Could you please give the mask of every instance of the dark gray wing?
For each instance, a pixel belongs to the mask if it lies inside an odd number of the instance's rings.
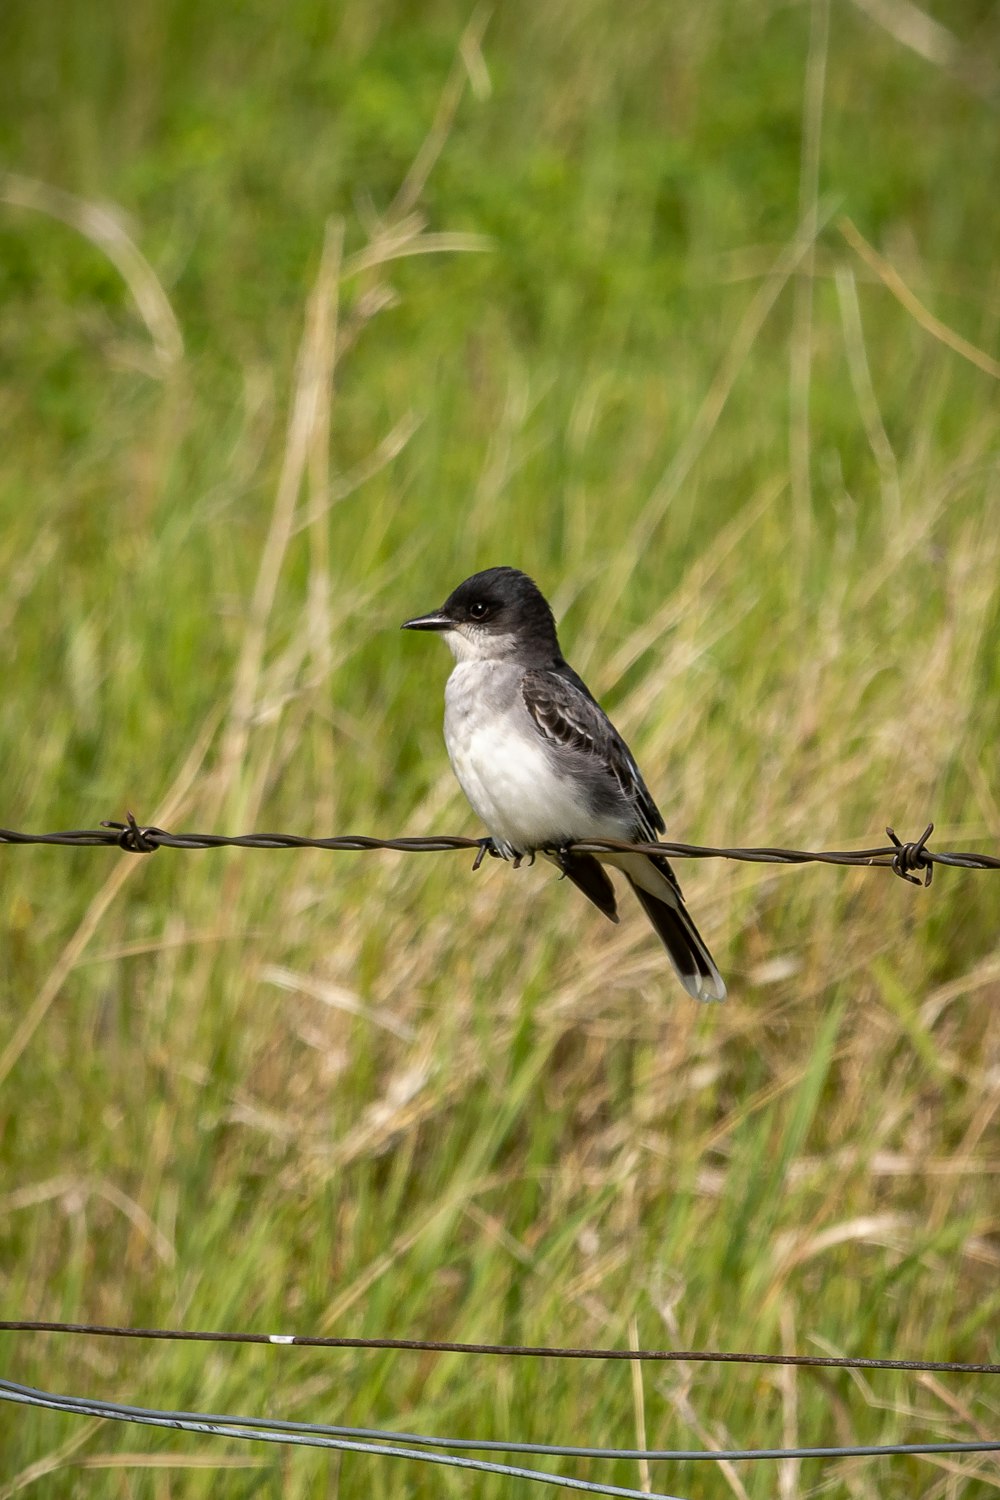
[[[664,821],[649,792],[628,747],[577,674],[565,664],[556,669],[528,670],[522,681],[522,697],[528,713],[544,738],[585,758],[594,772],[605,774],[610,785],[617,788],[634,810],[637,834],[642,840],[653,841],[665,830]]]

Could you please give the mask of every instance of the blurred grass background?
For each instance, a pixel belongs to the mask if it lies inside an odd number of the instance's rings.
[[[888,820],[911,837],[933,816],[939,848],[1000,843],[1000,499],[997,482],[998,11],[981,0],[619,5],[587,0],[473,12],[449,0],[193,4],[188,0],[12,0],[0,12],[6,83],[0,101],[0,638],[2,823],[35,830],[87,826],[125,811],[178,829],[355,832],[477,831],[449,774],[439,728],[446,653],[396,629],[475,568],[508,561],[532,572],[558,608],[564,646],[631,740],[676,837],[718,843],[873,844]],[[0,924],[0,1287],[6,1316],[455,1339],[773,1349],[981,1361],[999,1358],[1000,986],[995,878],[942,870],[928,893],[876,872],[697,864],[679,872],[731,990],[723,1008],[688,1002],[636,909],[615,929],[539,868],[469,870],[465,857],[165,852],[150,860],[40,848],[4,852]],[[303,1351],[114,1345],[5,1335],[0,1371],[50,1389],[153,1404],[538,1441],[666,1446],[909,1441],[997,1436],[1000,1402],[990,1381],[701,1367],[629,1370]],[[144,1497],[510,1494],[501,1480],[92,1425],[0,1409],[1,1495]],[[996,1488],[986,1459],[653,1469],[653,1488],[696,1496],[980,1496]],[[638,1466],[577,1464],[575,1474],[634,1486]]]

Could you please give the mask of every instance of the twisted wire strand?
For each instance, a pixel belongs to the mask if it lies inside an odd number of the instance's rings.
[[[398,1446],[389,1432],[384,1443],[351,1439],[322,1430],[288,1430],[260,1419],[247,1419],[129,1406],[83,1398],[61,1396],[0,1380],[0,1399],[20,1404],[117,1421],[237,1439],[372,1454],[500,1475],[589,1493],[640,1500],[680,1500],[675,1496],[610,1485],[481,1459]]]
[[[525,1455],[590,1459],[670,1462],[772,1461],[790,1459],[984,1453],[1000,1451],[1000,1440],[930,1441],[909,1443],[742,1449],[647,1449],[531,1443],[503,1440],[463,1439],[381,1429],[144,1407],[93,1399],[59,1395],[0,1379],[0,1399],[78,1414],[236,1437],[298,1443],[306,1446],[337,1447],[435,1461],[435,1454],[387,1445],[405,1444],[428,1449],[515,1453]],[[614,1495],[634,1495],[640,1492],[503,1466],[494,1470]],[[469,1466],[491,1468],[495,1466],[474,1463]]]
[[[443,835],[380,838],[366,835],[345,835],[319,838],[285,833],[255,833],[234,836],[193,832],[175,833],[150,825],[143,825],[129,812],[124,822],[106,820],[98,827],[40,834],[0,828],[0,844],[87,847],[96,846],[115,847],[134,854],[150,854],[161,848],[185,850],[231,847],[262,849],[311,849],[359,852],[382,850],[412,853],[476,850],[476,869],[486,854],[497,853],[490,839]],[[953,852],[932,850],[927,844],[935,826],[930,822],[918,840],[902,841],[890,826],[885,830],[891,843],[866,849],[811,851],[768,846],[746,847],[705,846],[673,841],[653,843],[609,839],[576,841],[564,847],[579,852],[633,852],[685,858],[796,865],[814,863],[856,867],[886,867],[910,883],[929,885],[936,865],[975,870],[1000,870],[1000,857],[966,851]]]

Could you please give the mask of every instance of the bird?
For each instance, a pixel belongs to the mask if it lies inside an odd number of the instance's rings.
[[[681,984],[694,999],[722,1001],[726,995],[725,984],[688,911],[677,879],[665,855],[630,852],[584,853],[569,847],[577,842],[608,839],[655,844],[666,826],[629,748],[580,677],[562,656],[552,609],[533,579],[514,567],[500,566],[477,572],[457,586],[438,610],[406,620],[400,628],[441,633],[456,660],[445,689],[444,739],[454,773],[470,805],[490,833],[491,853],[516,862],[542,852],[610,921],[619,921],[615,889],[604,865],[622,871],[664,947]]]

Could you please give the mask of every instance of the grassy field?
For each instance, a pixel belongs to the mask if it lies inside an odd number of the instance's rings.
[[[506,561],[531,571],[555,603],[565,648],[633,744],[676,838],[713,843],[864,846],[935,820],[937,847],[1000,849],[1000,580],[997,10],[979,0],[874,3],[516,4],[478,12],[450,1],[14,3],[0,8],[5,84],[0,104],[0,824],[34,830],[92,826],[126,811],[176,829],[381,834],[479,831],[452,780],[439,731],[446,652],[396,628],[476,568]],[[940,870],[928,892],[879,871],[699,863],[679,867],[690,904],[731,987],[724,1007],[688,1001],[634,905],[616,929],[542,868],[470,867],[467,855],[21,850],[0,851],[0,1302],[4,1316],[418,1338],[768,1350],[975,1361],[1000,1359],[1000,877]],[[996,1380],[699,1366],[625,1367],[298,1350],[126,1344],[0,1334],[0,1375],[53,1390],[146,1404],[543,1442],[694,1447],[972,1439],[1000,1435]],[[534,1487],[370,1458],[265,1449],[0,1407],[0,1497],[505,1497]],[[652,1489],[686,1497],[980,1497],[997,1492],[996,1464],[977,1457],[651,1468]],[[642,1466],[563,1460],[548,1467],[641,1489]]]

